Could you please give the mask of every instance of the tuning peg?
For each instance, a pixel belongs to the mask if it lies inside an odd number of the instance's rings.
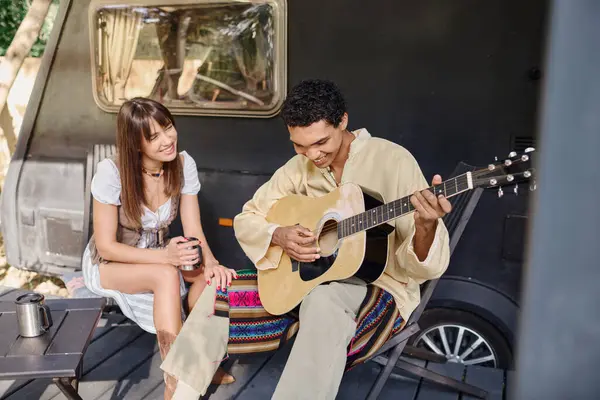
[[[494,164],[489,164],[488,166],[488,170],[492,171],[496,168]]]
[[[494,159],[497,163],[498,160],[498,157],[496,156],[495,155]]]
[[[535,180],[533,180],[531,184],[529,185],[529,189],[530,191],[534,191],[538,188],[537,187]]]
[[[515,195],[518,195],[518,186],[516,183],[513,190]]]
[[[497,184],[497,180],[495,178],[491,178],[493,179],[490,179],[490,183],[493,187],[494,186]]]
[[[525,162],[529,160],[529,156],[525,154],[521,156],[521,161]]]
[[[511,151],[508,156],[510,158],[512,158],[516,156],[517,154],[515,151]]]
[[[531,147],[529,147],[525,149],[524,152],[527,153],[535,151],[535,148]]]
[[[509,174],[506,178],[508,182],[512,182],[514,180],[514,176]]]
[[[504,193],[501,186],[500,188],[499,186],[498,193],[498,198],[501,198],[502,197]]]
[[[523,174],[524,177],[527,178],[531,177],[531,175],[532,175],[530,171],[525,171]]]
[[[508,166],[512,165],[512,161],[510,159],[506,159],[504,163],[506,165],[504,166]]]

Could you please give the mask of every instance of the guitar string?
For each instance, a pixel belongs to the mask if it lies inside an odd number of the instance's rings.
[[[449,180],[441,183],[441,184],[430,187],[424,190],[436,188],[442,185],[451,180],[455,180],[457,185],[461,185],[468,182],[467,174],[465,173]],[[338,229],[342,221],[347,220],[345,219],[339,222],[338,222],[332,226],[330,226],[321,230],[321,234],[328,233]],[[398,210],[402,211],[402,206],[397,206],[399,205],[394,204],[394,212],[395,214]],[[398,218],[409,213],[407,212],[394,218]],[[402,198],[391,202],[394,203],[405,198]],[[367,211],[356,215],[352,217],[363,214]],[[409,207],[409,212],[415,211],[410,209],[410,205]],[[316,234],[317,232],[316,230],[311,233]],[[405,197],[410,197],[409,195]],[[386,221],[382,221],[382,223]]]
[[[486,168],[473,171],[471,171],[471,175],[473,180],[473,187],[479,186],[479,184],[475,185],[475,181],[481,180],[483,176],[495,171]],[[320,233],[323,234],[331,232],[335,230],[339,230],[340,223],[346,219],[343,220],[323,229]],[[467,175],[466,173],[453,178],[456,182],[456,184],[465,183],[464,180],[468,181]],[[438,185],[430,187],[423,190],[431,189],[445,184],[449,181],[445,181]],[[511,165],[519,164],[525,162],[520,159],[514,161]],[[394,218],[398,218],[404,215],[414,211],[415,210],[411,210],[409,205],[409,211],[401,215]],[[496,167],[499,168],[504,168],[505,164],[501,164]],[[523,175],[523,173],[519,173],[517,174],[512,174],[515,176]],[[397,212],[395,204],[394,206],[394,213]],[[312,231],[313,235],[317,233],[316,229],[315,231]],[[484,180],[488,181],[488,178],[484,178]],[[387,222],[382,219],[382,223]],[[451,196],[456,195],[456,193],[451,195]]]

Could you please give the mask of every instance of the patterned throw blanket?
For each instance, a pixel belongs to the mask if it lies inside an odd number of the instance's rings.
[[[239,279],[233,281],[227,292],[217,291],[215,314],[221,316],[226,317],[230,319],[228,350],[228,354],[243,354],[270,351],[278,349],[295,335],[299,327],[299,323],[297,310],[281,316],[275,316],[266,312],[260,301],[258,291],[256,270],[243,270],[238,272]],[[347,371],[371,356],[391,337],[404,327],[404,322],[398,311],[393,298],[388,292],[368,284],[367,294],[359,310],[356,332],[348,348],[346,370]]]

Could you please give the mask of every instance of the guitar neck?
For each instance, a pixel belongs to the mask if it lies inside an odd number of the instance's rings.
[[[412,194],[345,219],[338,223],[338,238],[343,238],[365,230],[367,230],[410,213],[416,210],[410,201]],[[446,198],[450,198],[473,188],[472,177],[470,172],[454,177],[437,185],[428,188],[429,191],[437,195],[443,194]]]

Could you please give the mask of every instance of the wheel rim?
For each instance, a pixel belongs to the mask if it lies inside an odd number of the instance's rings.
[[[452,324],[440,324],[434,326],[423,332],[418,336],[415,342],[416,347],[423,348],[434,352],[439,355],[446,357],[447,362],[458,363],[466,365],[475,365],[489,367],[497,367],[497,357],[489,343],[484,337],[475,331],[464,326]]]

